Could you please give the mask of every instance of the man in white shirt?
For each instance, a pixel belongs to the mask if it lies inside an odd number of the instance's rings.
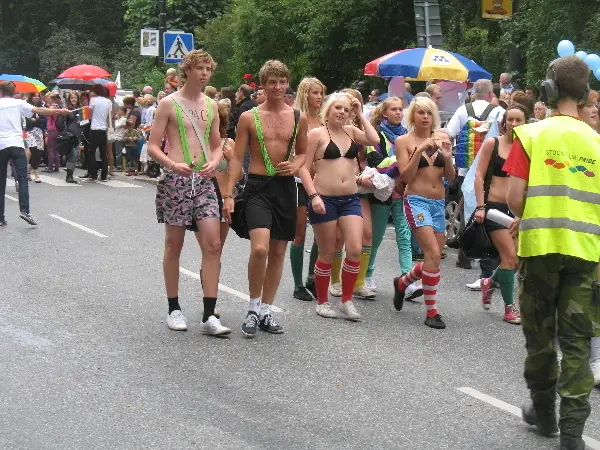
[[[113,108],[112,102],[107,97],[107,91],[102,85],[95,85],[89,92],[94,94],[90,101],[89,106],[91,113],[90,140],[89,151],[87,155],[88,165],[88,172],[90,177],[87,181],[97,182],[98,175],[96,159],[96,149],[99,148],[101,161],[101,181],[107,181],[108,173],[107,148],[107,130],[109,122],[109,118]]]
[[[15,85],[11,82],[0,82],[0,228],[7,225],[4,212],[5,208],[5,199],[7,172],[7,164],[12,160],[16,169],[19,186],[19,195],[20,217],[31,225],[38,225],[30,214],[27,169],[28,162],[26,157],[22,123],[24,118],[30,118],[35,113],[41,115],[68,115],[71,111],[64,109],[55,109],[36,107],[20,99],[14,99]]]
[[[493,85],[491,81],[482,79],[474,83],[473,87],[472,106],[476,117],[480,118],[494,97],[493,90]],[[469,119],[469,115],[466,106],[463,105],[458,108],[453,116],[446,126],[447,133],[455,140]],[[496,261],[485,259],[480,259],[480,265],[481,271],[480,278],[473,283],[466,285],[470,290],[480,290],[480,284],[481,278],[485,278],[490,276],[497,265]],[[500,122],[505,112],[504,108],[497,106],[489,114],[486,120]],[[457,266],[463,268],[470,268],[470,261],[459,252],[459,258],[457,262]],[[468,169],[458,169],[459,180],[459,191]]]

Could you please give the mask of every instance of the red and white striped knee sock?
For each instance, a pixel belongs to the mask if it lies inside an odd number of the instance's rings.
[[[422,271],[422,278],[424,301],[426,305],[427,309],[427,317],[432,317],[437,316],[438,312],[436,308],[436,301],[437,289],[440,279],[440,272],[438,269],[436,272],[432,272]]]
[[[400,278],[398,285],[399,290],[404,291],[409,286],[416,281],[422,278],[423,274],[423,262],[419,262],[410,271]]]
[[[325,263],[319,259],[317,259],[314,269],[314,278],[315,286],[317,294],[317,298],[318,304],[322,304],[328,301],[328,292],[331,275],[331,269],[332,265],[330,262],[329,264]]]
[[[342,269],[342,297],[341,302],[343,303],[352,300],[352,297],[357,278],[360,270],[360,261],[350,261],[346,258],[344,261]]]

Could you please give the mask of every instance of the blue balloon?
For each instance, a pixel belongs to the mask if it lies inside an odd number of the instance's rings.
[[[573,55],[575,52],[575,47],[574,45],[571,41],[567,40],[561,40],[557,47],[558,54],[560,57],[564,57]]]
[[[600,69],[599,69],[594,72],[595,76],[599,81],[600,79]]]
[[[591,70],[595,72],[596,71],[600,68],[600,57],[596,54],[590,54],[585,58],[585,62]]]
[[[586,60],[584,59],[588,56],[587,52],[583,51],[579,51],[575,53],[575,57],[576,56],[582,60]]]

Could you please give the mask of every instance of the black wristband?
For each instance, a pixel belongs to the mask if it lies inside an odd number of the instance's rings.
[[[309,195],[309,201],[311,201],[315,198],[320,196],[319,195],[318,193],[314,193],[314,194]]]

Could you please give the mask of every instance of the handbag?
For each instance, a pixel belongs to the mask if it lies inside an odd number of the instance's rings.
[[[113,125],[112,116],[112,108],[108,115],[109,121],[109,125],[107,129],[107,141],[108,143],[112,143],[116,141],[115,130]]]
[[[464,229],[459,234],[457,238],[459,247],[466,257],[473,259],[478,259],[487,258],[494,259],[498,257],[498,252],[491,240],[485,228],[485,223],[479,224],[474,218],[476,209],[472,214]],[[493,170],[491,162],[495,157],[498,151],[498,139],[496,138],[496,144],[493,150],[484,180],[484,203],[487,203],[487,199],[493,175]]]
[[[234,210],[231,216],[231,221],[230,226],[241,239],[250,239],[246,218],[246,208],[248,201],[265,188],[275,176],[273,176],[251,189],[247,187],[234,199]],[[297,134],[298,124],[300,116],[300,110],[294,110],[294,128],[293,135],[290,141],[286,158],[288,161],[292,153]]]
[[[59,154],[64,155],[68,155],[69,152],[79,144],[79,140],[75,134],[67,130],[63,130],[56,137],[57,147]]]

